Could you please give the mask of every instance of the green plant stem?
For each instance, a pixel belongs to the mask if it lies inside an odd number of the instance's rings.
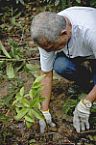
[[[0,61],[12,61],[10,62],[15,61],[19,61],[17,62],[21,61],[25,61],[34,60],[39,60],[39,57],[34,57],[36,58],[32,58],[20,59],[13,59],[1,58]]]

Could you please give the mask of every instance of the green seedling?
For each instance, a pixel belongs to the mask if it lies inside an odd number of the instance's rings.
[[[40,92],[41,92],[42,88],[41,82],[42,78],[41,76],[39,77],[37,77],[37,78],[33,83],[32,87],[27,95],[26,93],[25,95],[24,87],[22,87],[18,93],[17,93],[15,97],[15,101],[13,103],[14,107],[15,105],[16,114],[15,119],[18,121],[22,120],[22,122],[23,120],[29,129],[31,127],[34,122],[35,124],[36,119],[44,119],[42,114],[40,110],[40,106],[42,101],[43,101],[43,99]]]

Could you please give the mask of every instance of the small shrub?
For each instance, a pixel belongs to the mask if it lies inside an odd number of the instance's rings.
[[[41,92],[42,87],[41,83],[42,77],[37,77],[37,78],[33,83],[32,87],[27,95],[26,93],[25,95],[24,88],[23,86],[18,93],[17,93],[15,97],[15,101],[13,103],[14,107],[15,105],[16,114],[15,118],[18,122],[20,120],[24,121],[28,128],[30,128],[32,125],[36,120],[37,119],[43,119],[43,116],[40,110],[40,105],[43,100],[43,99],[40,92]]]

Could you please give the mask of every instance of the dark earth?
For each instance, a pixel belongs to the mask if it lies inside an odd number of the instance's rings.
[[[89,131],[85,131],[78,134],[74,129],[72,125],[72,115],[67,115],[64,113],[63,104],[64,106],[64,101],[70,97],[67,92],[68,92],[68,88],[72,85],[73,85],[73,82],[71,82],[71,83],[64,79],[60,77],[55,74],[54,80],[53,83],[53,87],[52,96],[50,104],[50,112],[52,113],[53,119],[56,124],[56,127],[54,128],[50,128],[48,125],[44,134],[40,134],[39,131],[38,121],[29,129],[26,128],[23,122],[18,122],[18,123],[14,120],[11,121],[6,124],[8,125],[0,123],[1,136],[0,137],[1,144],[0,145],[75,145],[73,144],[82,145],[95,145],[96,143],[96,126],[95,122],[93,126],[93,124],[91,124],[91,127]],[[21,72],[20,71],[19,76],[23,80],[26,91],[30,88],[33,81],[32,75],[29,75],[23,72]],[[3,82],[2,80],[0,91],[0,97],[2,96],[6,96],[8,92],[8,86],[10,82],[4,80]],[[1,111],[5,111],[7,115],[11,115],[11,111],[8,112],[8,110],[1,108]],[[91,119],[94,119],[94,115],[93,115]],[[36,59],[35,62],[37,65]]]

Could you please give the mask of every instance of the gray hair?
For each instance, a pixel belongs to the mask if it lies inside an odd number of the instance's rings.
[[[33,18],[31,26],[31,35],[33,40],[38,44],[39,44],[39,39],[42,37],[46,38],[49,42],[55,42],[58,38],[60,35],[62,30],[64,30],[66,26],[66,22],[64,18],[64,17],[52,12],[42,12],[38,14]]]

